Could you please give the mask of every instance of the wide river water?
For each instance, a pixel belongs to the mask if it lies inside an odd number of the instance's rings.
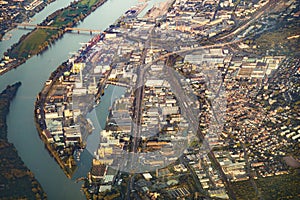
[[[81,176],[85,176],[91,165],[91,157],[90,151],[85,151],[82,156],[81,163],[78,171],[75,175],[75,178],[71,180],[66,177],[58,165],[45,148],[37,133],[33,118],[34,102],[38,93],[42,88],[44,83],[47,79],[52,71],[54,71],[58,65],[67,60],[71,52],[77,51],[80,47],[80,42],[87,42],[92,36],[88,34],[80,34],[68,33],[40,56],[35,56],[30,59],[24,64],[0,77],[0,90],[2,91],[7,85],[12,84],[17,81],[21,81],[22,85],[19,90],[15,99],[11,105],[7,121],[8,125],[8,138],[16,147],[21,158],[33,173],[40,183],[50,199],[60,200],[61,199],[86,199],[80,190],[82,183],[75,183],[74,179]],[[135,0],[109,0],[103,5],[85,19],[78,27],[86,28],[99,29],[103,30],[118,19],[129,7],[137,3]],[[40,13],[33,17],[33,23],[39,23],[48,15],[60,8],[67,6],[72,0],[61,1],[63,0],[58,0],[48,6]],[[105,121],[107,112],[103,112],[111,105],[110,96],[113,90],[120,88],[108,87],[106,91],[101,104],[97,108],[99,121]],[[10,40],[2,41],[0,44],[1,55],[11,45],[19,40],[20,36],[28,31],[24,30],[13,30],[9,32],[13,35]],[[99,128],[91,137],[99,135]],[[94,146],[97,144],[89,144]]]
[[[74,179],[78,177],[85,176],[91,165],[92,151],[97,147],[97,143],[99,136],[99,131],[103,126],[108,113],[108,109],[112,102],[112,96],[117,98],[124,92],[124,88],[110,86],[107,88],[99,106],[89,116],[94,122],[96,129],[92,135],[88,139],[88,151],[85,150],[81,157],[81,163],[79,163],[79,169],[71,180],[66,177],[58,165],[45,148],[37,133],[34,121],[34,103],[37,95],[41,90],[50,73],[55,70],[58,65],[65,61],[70,57],[70,52],[78,51],[81,42],[87,42],[92,36],[88,34],[83,34],[67,33],[46,51],[42,55],[34,56],[25,63],[17,68],[8,72],[0,77],[0,88],[1,92],[7,85],[20,81],[23,83],[11,105],[9,114],[7,119],[8,127],[8,140],[14,144],[18,151],[19,155],[41,184],[47,194],[49,199],[57,200],[68,199],[86,199],[80,190],[82,183],[75,183]],[[85,19],[78,27],[104,30],[111,24],[115,22],[121,15],[133,5],[137,4],[137,0],[109,0]],[[32,19],[32,23],[36,24],[41,22],[47,16],[56,10],[67,6],[72,0],[55,0],[57,1],[49,5],[41,12],[35,15]],[[16,43],[23,34],[29,31],[14,29],[6,35],[12,34],[11,39],[0,42],[0,56],[13,44]],[[154,4],[163,0],[152,0],[149,4],[148,8]],[[101,123],[95,122],[95,120]]]

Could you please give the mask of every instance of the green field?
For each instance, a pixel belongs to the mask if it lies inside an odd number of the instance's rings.
[[[54,30],[38,29],[36,29],[27,36],[26,39],[21,42],[17,47],[13,49],[12,53],[17,57],[23,57],[25,58],[29,56],[27,55],[34,55],[38,53],[39,53],[44,44],[48,46],[48,41],[51,37],[52,35],[57,34],[58,31]]]
[[[84,0],[82,1],[78,4],[83,5],[87,5],[88,7],[92,7],[93,5],[97,3],[98,0]]]

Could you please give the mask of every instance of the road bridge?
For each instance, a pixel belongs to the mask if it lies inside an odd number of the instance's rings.
[[[65,32],[70,31],[77,31],[78,34],[82,32],[87,32],[91,34],[96,33],[96,34],[105,33],[101,30],[93,29],[84,28],[68,27],[63,29],[63,28],[52,26],[46,26],[33,24],[27,23],[14,23],[12,24],[18,27],[16,28],[23,29],[21,28],[26,29],[27,27],[41,29],[58,30],[64,30]]]
[[[109,84],[123,87],[128,87],[126,88],[130,87],[130,85],[125,83],[118,82],[112,81],[107,81],[106,84]]]

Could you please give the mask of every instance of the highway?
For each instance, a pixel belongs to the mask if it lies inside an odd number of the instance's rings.
[[[142,65],[137,68],[137,80],[134,90],[135,88],[135,93],[133,119],[134,122],[132,128],[133,143],[133,147],[132,149],[134,153],[138,153],[138,147],[140,140],[140,128],[142,109],[142,103],[144,91],[144,79],[145,73],[150,66],[154,63],[152,62],[146,65]],[[141,61],[144,63],[146,57],[147,51],[146,47],[142,52]],[[152,27],[149,32],[149,34],[153,34],[154,27]],[[147,42],[146,40],[145,46],[150,46],[150,44],[148,43],[152,42],[148,40]],[[134,163],[135,162],[131,162],[131,166],[133,167]]]

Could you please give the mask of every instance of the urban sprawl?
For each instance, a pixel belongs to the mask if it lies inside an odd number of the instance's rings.
[[[299,167],[300,118],[299,113],[299,98],[300,62],[299,58],[268,52],[258,55],[254,52],[260,47],[255,44],[247,44],[246,40],[257,36],[268,30],[273,21],[292,21],[299,17],[299,1],[255,0],[251,1],[215,0],[174,0],[155,4],[145,15],[140,16],[147,3],[143,2],[131,8],[103,33],[96,36],[83,46],[77,53],[54,72],[46,83],[36,102],[36,122],[41,136],[50,151],[68,176],[72,176],[80,153],[86,146],[87,136],[93,132],[93,123],[85,117],[97,104],[101,104],[101,98],[108,85],[125,88],[124,94],[114,101],[110,109],[105,128],[100,133],[99,147],[93,154],[92,167],[85,180],[83,190],[88,198],[153,199],[195,199],[208,198],[237,199],[233,185],[242,181],[250,181],[252,187],[260,192],[255,180],[290,174],[293,167]],[[299,35],[285,39],[296,41]]]

